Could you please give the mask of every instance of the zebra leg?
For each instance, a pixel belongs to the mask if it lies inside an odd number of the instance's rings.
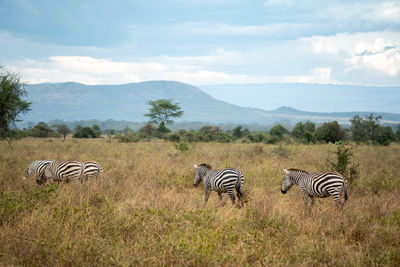
[[[220,192],[218,192],[219,200],[222,201],[223,200],[222,197],[222,193]]]
[[[304,204],[306,208],[307,209],[309,210],[310,209],[308,204],[309,196],[304,192],[302,192],[302,198],[304,202]]]
[[[311,198],[310,209],[312,208],[315,202],[315,197],[313,196],[311,197],[309,198]]]
[[[205,203],[206,205],[209,198],[210,193],[210,189],[206,188],[205,189]]]
[[[233,190],[227,192],[231,200],[233,205],[235,204],[235,200],[236,200]]]
[[[240,209],[243,205],[243,193],[242,193],[240,188],[236,188],[236,191],[238,199],[238,206]]]
[[[341,202],[340,196],[340,192],[335,191],[335,193],[334,191],[331,195],[333,196],[334,202],[338,209],[341,210],[343,207],[344,203]]]

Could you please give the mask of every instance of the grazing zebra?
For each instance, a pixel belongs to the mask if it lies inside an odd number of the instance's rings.
[[[205,203],[207,203],[209,197],[210,191],[215,191],[219,194],[219,198],[222,202],[222,193],[228,193],[233,205],[235,203],[235,199],[234,190],[236,190],[237,195],[240,209],[242,203],[243,195],[243,191],[242,191],[244,179],[243,174],[238,170],[233,168],[229,168],[221,170],[212,170],[210,165],[203,163],[198,166],[194,165],[196,170],[194,182],[194,186],[196,187],[203,181],[205,192]]]
[[[31,162],[26,171],[25,172],[25,177],[23,177],[24,179],[33,175],[34,175],[37,177],[41,175],[45,168],[48,164],[54,161],[55,160],[37,160],[32,162]]]
[[[280,191],[284,194],[295,184],[300,188],[305,205],[308,208],[308,197],[311,198],[311,203],[309,209],[311,209],[314,203],[314,197],[323,198],[330,196],[333,196],[334,202],[338,208],[342,209],[344,203],[341,202],[340,197],[341,192],[344,191],[344,202],[348,201],[347,188],[347,182],[345,178],[341,175],[337,173],[331,172],[324,173],[318,174],[311,174],[303,170],[295,169],[283,169],[285,174],[282,186]]]
[[[84,165],[80,162],[76,161],[64,161],[60,162],[54,161],[47,165],[41,175],[37,180],[38,185],[44,184],[48,179],[49,181],[68,182],[74,180],[78,180],[82,182],[84,169]]]
[[[89,161],[84,163],[84,170],[83,175],[84,179],[95,178],[99,178],[102,174],[102,168],[100,164],[94,161]]]

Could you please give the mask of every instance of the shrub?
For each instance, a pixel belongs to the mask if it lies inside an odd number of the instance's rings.
[[[282,140],[285,133],[286,135],[289,131],[284,127],[280,124],[277,124],[270,129],[269,134],[272,136],[278,137],[280,141],[281,140]]]
[[[319,141],[323,141],[328,143],[330,142],[334,143],[344,139],[345,135],[345,131],[344,130],[339,124],[336,120],[331,122],[327,122],[322,125],[316,129],[315,134],[315,139]]]
[[[305,144],[314,143],[315,141],[313,134],[315,130],[315,124],[309,121],[308,121],[304,123],[301,122],[297,123],[291,133],[292,137],[297,141]]]
[[[43,138],[51,137],[55,137],[59,136],[58,134],[45,123],[43,122],[39,122],[39,123],[28,131],[30,136],[34,137]]]
[[[82,128],[78,128],[78,130],[74,132],[73,138],[99,138],[101,134],[100,131],[91,127],[80,127]]]
[[[337,160],[333,161],[328,158],[327,161],[327,165],[329,169],[332,169],[345,176],[350,183],[354,182],[354,181],[358,174],[358,165],[354,163],[350,162],[353,155],[353,148],[352,146],[348,146],[343,143],[337,143],[336,146],[336,152],[334,152],[336,155],[336,159]],[[350,168],[348,168],[349,166],[350,164]]]
[[[180,141],[179,143],[175,143],[174,145],[177,150],[183,152],[188,150],[189,149],[188,145],[186,141]]]

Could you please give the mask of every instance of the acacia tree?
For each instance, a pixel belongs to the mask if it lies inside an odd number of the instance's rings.
[[[174,123],[173,122],[170,118],[174,117],[178,117],[182,116],[184,112],[181,109],[178,105],[178,103],[173,104],[171,98],[170,100],[162,99],[157,99],[159,100],[151,101],[151,100],[147,103],[151,106],[149,109],[149,113],[144,115],[152,119],[149,121],[155,123],[159,124],[158,131],[162,132],[166,132],[168,130],[165,125],[170,124]]]
[[[0,139],[10,142],[11,134],[9,126],[13,123],[20,121],[18,117],[21,113],[25,113],[30,110],[30,104],[32,103],[23,100],[22,97],[26,95],[26,92],[24,87],[20,80],[20,76],[15,73],[10,73],[2,66],[0,66]]]
[[[57,127],[57,132],[63,135],[64,139],[63,140],[64,142],[66,138],[66,134],[67,135],[72,132],[71,131],[68,127],[67,125],[63,124],[59,125]]]

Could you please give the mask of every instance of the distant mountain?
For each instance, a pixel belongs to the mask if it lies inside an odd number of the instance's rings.
[[[201,90],[220,100],[242,106],[248,106],[268,110],[276,109],[281,106],[290,106],[301,110],[305,110],[315,112],[341,112],[364,111],[385,112],[400,113],[400,87],[363,86],[359,85],[312,84],[292,83],[265,83],[263,84],[231,84],[200,86]]]
[[[353,112],[321,113],[302,111],[287,107],[282,107],[269,111],[261,109],[243,107],[231,104],[214,98],[194,86],[178,82],[168,81],[149,81],[119,85],[86,85],[72,82],[64,83],[50,83],[27,85],[27,100],[32,102],[31,110],[21,118],[26,122],[52,121],[56,119],[66,121],[93,120],[104,121],[110,119],[114,121],[144,122],[148,119],[143,115],[148,112],[148,101],[159,99],[173,99],[173,102],[177,102],[184,112],[183,116],[175,121],[179,122],[198,122],[269,125],[277,123],[291,124],[301,121],[309,120],[319,123],[327,121],[336,120],[342,123],[348,123],[348,119],[359,113],[363,116],[370,112]],[[374,115],[381,115],[385,121],[392,123],[400,123],[400,114],[388,113],[374,113]]]

